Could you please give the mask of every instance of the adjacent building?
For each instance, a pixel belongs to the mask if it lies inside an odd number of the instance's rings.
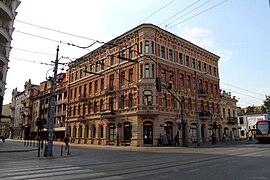
[[[239,110],[238,113],[238,119],[239,135],[241,139],[245,139],[250,138],[252,139],[254,136],[255,131],[256,127],[256,123],[259,121],[264,120],[269,120],[269,114],[264,112],[259,111],[251,112],[247,112]]]
[[[13,26],[15,18],[17,14],[16,10],[18,6],[19,6],[21,1],[17,0],[1,0],[0,3],[0,112],[2,112],[3,99],[5,91],[7,73],[8,69],[9,56],[11,48],[11,46],[12,34],[14,30]]]
[[[221,111],[219,118],[218,116],[219,121],[218,128],[218,136],[217,136],[220,141],[222,140],[223,136],[222,131],[225,135],[227,140],[239,140],[238,124],[237,113],[237,106],[236,104],[238,101],[235,96],[232,96],[230,92],[227,92],[223,90],[222,92],[221,90],[220,113]],[[220,128],[222,127],[223,129]]]

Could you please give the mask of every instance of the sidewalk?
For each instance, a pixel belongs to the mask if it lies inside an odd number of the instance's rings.
[[[38,147],[36,141],[34,144],[32,141],[30,145],[30,142],[27,143],[21,140],[20,141],[7,139],[6,140],[4,144],[1,140],[0,143],[0,153],[13,152],[22,152],[37,151]]]
[[[119,149],[126,150],[134,150],[153,149],[151,150],[158,149],[164,149],[166,152],[166,149],[170,149],[189,148],[212,148],[225,147],[229,147],[235,145],[251,144],[255,144],[257,142],[256,140],[250,141],[244,140],[240,140],[242,141],[237,141],[217,142],[216,144],[212,144],[211,142],[204,143],[200,143],[200,146],[197,146],[197,143],[193,143],[189,144],[188,145],[187,147],[175,146],[170,146],[150,147],[140,147],[120,146],[107,146],[99,145],[79,144],[71,143],[70,146],[71,148],[74,147],[93,148],[98,149],[116,149],[121,150]],[[5,143],[0,142],[0,153],[11,152],[23,152],[36,151],[38,150],[38,146],[37,142],[31,142],[31,143],[26,141],[20,140],[7,139]],[[63,142],[54,141],[53,143],[56,145],[60,145],[59,146],[63,144]],[[60,147],[57,147],[57,152],[59,148]]]

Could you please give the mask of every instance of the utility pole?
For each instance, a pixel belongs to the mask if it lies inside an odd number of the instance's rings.
[[[197,80],[197,75],[195,70],[194,72],[194,81],[195,97],[195,103],[196,119],[196,125],[197,141],[197,146],[200,146],[200,122],[199,117],[198,102],[198,95]]]
[[[48,129],[48,149],[47,156],[53,156],[53,138],[54,120],[55,116],[56,96],[56,81],[57,77],[58,61],[59,46],[58,45],[56,51],[57,51],[56,55],[56,59],[54,63],[55,63],[54,70],[54,75],[52,81],[51,92],[50,105],[50,109]]]

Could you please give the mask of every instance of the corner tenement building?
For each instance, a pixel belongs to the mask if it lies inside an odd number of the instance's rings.
[[[198,106],[200,118],[201,132],[201,141],[205,142],[210,140],[209,128],[218,117],[220,112],[220,98],[218,64],[219,56],[208,51],[152,24],[142,24],[105,44],[90,53],[71,63],[68,72],[69,85],[68,104],[68,132],[73,142],[77,143],[126,145],[137,146],[157,145],[158,138],[165,135],[172,140],[175,135],[179,134],[181,139],[181,133],[175,121],[181,117],[180,104],[163,88],[162,92],[157,91],[155,85],[155,78],[159,76],[164,84],[170,81],[173,85],[171,90],[178,99],[184,99],[184,112],[183,116],[186,123],[185,130],[187,139],[189,143],[196,142],[196,119],[195,106],[194,71],[197,75],[198,99]]]

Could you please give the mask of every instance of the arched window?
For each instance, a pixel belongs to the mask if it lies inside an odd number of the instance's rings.
[[[145,92],[144,90],[144,105],[152,105],[152,92],[150,90],[146,90]]]
[[[132,126],[130,122],[126,122],[128,123],[124,123],[124,140],[130,140],[132,137]]]
[[[149,52],[149,41],[147,39],[145,42],[145,53],[148,54]]]
[[[109,141],[114,141],[116,133],[115,135],[115,128],[116,128],[114,123],[110,123],[109,126]]]

